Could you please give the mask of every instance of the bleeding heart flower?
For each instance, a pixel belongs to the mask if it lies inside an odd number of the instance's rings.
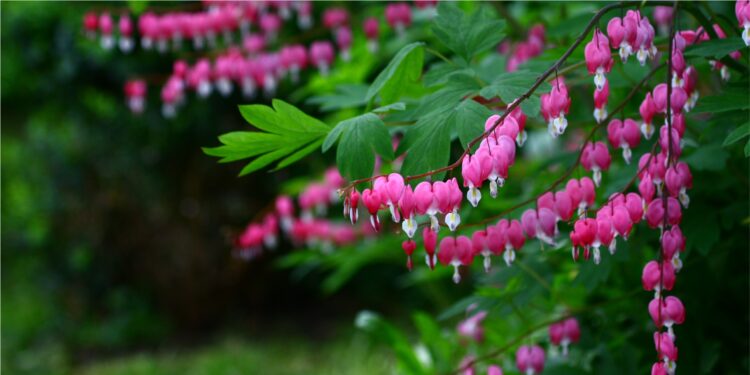
[[[362,193],[362,200],[370,215],[370,222],[372,226],[375,231],[379,231],[380,227],[380,223],[378,218],[377,213],[383,203],[383,200],[379,191],[374,190],[366,189]]]
[[[575,318],[570,318],[553,324],[549,326],[549,330],[550,342],[554,345],[560,345],[562,348],[562,355],[567,357],[568,351],[568,346],[572,343],[578,342],[580,337],[580,330],[578,322]]]
[[[643,135],[646,140],[650,139],[653,134],[655,129],[653,123],[653,117],[658,111],[652,95],[651,93],[647,93],[646,96],[640,106],[639,111],[641,115],[643,121],[640,128]]]
[[[606,107],[608,100],[610,94],[608,81],[605,81],[603,87],[600,89],[595,89],[594,94],[594,117],[597,123],[601,123],[603,121],[608,117],[608,113]]]
[[[522,374],[529,375],[534,375],[539,374],[544,370],[545,352],[540,346],[525,346],[525,345],[518,348],[516,352],[516,364],[518,369]]]
[[[567,88],[562,77],[559,77],[551,83],[552,87],[551,92],[541,95],[541,112],[548,124],[548,130],[551,136],[556,137],[563,134],[567,126],[567,121],[565,117],[569,110],[571,102]]]
[[[649,203],[646,213],[646,218],[648,225],[652,228],[663,228],[664,222],[665,206],[662,199],[655,199]],[[667,216],[666,225],[679,225],[682,217],[682,214],[680,204],[675,198],[669,197],[667,199]]]
[[[461,278],[458,267],[462,265],[467,266],[471,264],[473,260],[472,243],[468,237],[464,236],[455,237],[446,237],[441,240],[438,255],[438,259],[442,265],[450,265],[454,267],[453,281],[456,283],[460,282]]]
[[[425,247],[426,257],[426,262],[430,269],[434,269],[435,263],[436,261],[435,252],[437,244],[437,233],[427,226],[423,231],[423,242]]]
[[[638,124],[633,119],[626,119],[623,121],[615,119],[609,122],[607,129],[608,133],[608,138],[610,145],[614,148],[621,148],[622,150],[623,159],[625,160],[626,164],[630,164],[632,153],[631,149],[638,146],[640,142],[640,135]]]
[[[404,252],[407,256],[407,267],[409,271],[411,271],[413,267],[412,255],[414,251],[416,248],[416,243],[412,240],[411,239],[402,242],[402,247],[404,251]]]
[[[598,142],[592,143],[587,143],[582,152],[580,161],[585,170],[589,171],[593,171],[593,178],[594,184],[598,187],[601,182],[601,171],[604,170],[604,171],[608,170],[611,162],[611,158],[607,146],[602,142]]]
[[[605,74],[610,72],[613,62],[611,55],[608,38],[600,31],[596,30],[592,39],[585,47],[584,54],[587,67],[590,74],[595,75],[594,82],[597,90],[601,90],[607,81]]]
[[[655,291],[655,298],[659,298],[661,294],[661,291],[669,291],[674,287],[675,279],[675,272],[674,268],[670,262],[664,262],[660,263],[656,261],[652,260],[645,265],[642,274],[642,284],[645,291]]]

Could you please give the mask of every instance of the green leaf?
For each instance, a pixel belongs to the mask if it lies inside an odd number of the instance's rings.
[[[401,111],[405,110],[406,106],[407,105],[403,102],[397,102],[391,104],[373,109],[372,112],[377,113],[386,113],[392,111]]]
[[[315,96],[307,100],[307,103],[318,105],[320,106],[320,110],[325,112],[347,108],[354,108],[363,106],[367,104],[366,97],[369,87],[363,84],[343,84],[337,86],[334,94]]]
[[[267,153],[264,155],[257,158],[253,161],[245,166],[240,172],[239,176],[243,176],[249,174],[262,168],[266,166],[284,156],[294,151],[294,148],[289,147],[285,147],[272,152]]]
[[[367,102],[371,101],[379,92],[383,104],[391,103],[398,99],[404,84],[410,82],[414,82],[418,80],[422,72],[422,67],[424,59],[424,51],[422,42],[416,42],[404,46],[394,57],[380,74],[376,78],[368,90],[364,100]]]
[[[491,99],[499,96],[505,103],[510,103],[525,94],[538,78],[536,73],[525,71],[519,71],[517,72],[500,74],[490,85],[485,87],[480,91],[480,95],[486,99]],[[532,117],[539,113],[540,101],[538,96],[533,95],[521,103],[521,107],[525,115]]]
[[[745,157],[750,157],[750,139],[749,139],[744,148],[744,151]]]
[[[463,147],[483,132],[486,119],[491,116],[492,112],[472,99],[465,99],[457,105],[449,105],[420,118],[414,126],[410,127],[400,145],[400,150],[408,150],[401,172],[409,175],[418,174],[442,167],[448,164],[450,155],[450,143],[455,130]],[[441,179],[443,174],[434,175],[434,179]]]
[[[712,57],[720,59],[734,51],[744,50],[745,46],[743,40],[739,37],[728,37],[730,38],[708,40],[696,45],[690,46],[686,49],[685,54],[686,56],[707,57]]]
[[[725,167],[729,154],[721,146],[718,142],[699,147],[691,154],[684,158],[684,161],[690,165],[693,168],[697,170],[702,170],[721,171]]]
[[[466,74],[471,74],[472,72],[470,68],[461,67],[457,64],[450,64],[446,62],[439,62],[431,65],[429,70],[423,75],[423,80],[426,87],[433,87],[447,82],[452,75],[461,73]]]
[[[744,123],[746,124],[741,125],[736,128],[727,136],[722,145],[725,147],[735,143],[741,139],[750,135],[750,122]]]
[[[305,156],[309,154],[314,150],[321,146],[323,142],[322,137],[301,149],[291,155],[280,161],[273,171],[279,170],[301,159]]]
[[[430,113],[419,119],[416,124],[410,127],[402,141],[403,145],[408,145],[408,151],[402,167],[401,173],[407,175],[413,175],[422,173],[448,165],[450,155],[451,127],[455,120],[456,112],[451,109]],[[432,176],[436,180],[442,179],[443,173]]]
[[[463,73],[452,75],[447,81],[446,85],[437,91],[422,98],[419,105],[413,114],[416,120],[434,112],[442,112],[456,107],[461,100],[468,96],[478,93],[481,88],[473,75]]]
[[[487,10],[480,8],[470,15],[466,15],[453,2],[441,2],[438,6],[438,14],[433,25],[433,32],[444,45],[468,62],[477,54],[495,46],[504,38],[505,23],[503,20],[491,19],[487,16]]]
[[[486,119],[494,113],[482,105],[471,99],[466,99],[456,109],[456,129],[462,147],[466,147],[470,142],[481,135],[485,131],[484,126]]]
[[[350,180],[354,180],[371,176],[373,172],[376,152],[384,158],[390,160],[394,158],[390,134],[382,121],[376,114],[369,113],[340,122],[337,126],[338,132],[342,134],[337,151],[337,165],[343,176]]]
[[[724,92],[718,95],[710,96],[700,99],[698,103],[691,113],[717,113],[740,109],[746,109],[750,108],[750,96],[747,90],[739,89],[726,89]]]
[[[243,168],[239,175],[245,175],[255,171],[283,158],[281,162],[276,166],[275,170],[285,167],[314,151],[322,142],[325,135],[330,131],[330,127],[324,123],[306,114],[297,108],[283,101],[274,99],[271,107],[264,105],[245,105],[239,106],[240,113],[247,122],[262,131],[258,132],[243,131],[226,133],[220,136],[219,141],[224,145],[212,148],[202,148],[207,155],[221,157],[220,162],[228,162],[257,157]]]

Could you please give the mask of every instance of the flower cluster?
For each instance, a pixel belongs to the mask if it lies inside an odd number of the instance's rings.
[[[356,228],[341,222],[334,222],[324,218],[329,207],[338,202],[338,190],[346,183],[335,167],[326,171],[322,181],[311,183],[305,187],[299,195],[297,201],[300,211],[299,216],[295,216],[295,204],[291,197],[284,195],[277,197],[271,210],[259,222],[251,222],[235,239],[235,248],[238,255],[245,259],[250,259],[260,254],[264,248],[275,249],[280,233],[285,235],[295,246],[300,247],[305,246],[320,249],[325,252],[329,252],[338,247],[354,243],[361,238],[375,234],[367,225]]]
[[[569,346],[580,341],[580,328],[577,318],[570,317],[549,325],[549,340],[552,348],[561,347],[563,356],[567,356]],[[521,374],[529,375],[540,374],[544,369],[546,358],[545,350],[539,345],[523,345],[517,348],[515,355],[516,366]],[[457,330],[458,335],[463,339],[481,342],[484,338],[484,329],[481,324],[487,317],[487,311],[473,312],[477,305],[470,305],[467,309],[467,318],[458,323]],[[474,357],[470,355],[464,358],[460,367],[464,374],[474,374]],[[501,367],[491,364],[488,368],[488,375],[502,374]],[[556,351],[552,351],[554,356]]]
[[[322,17],[323,26],[332,31],[332,40],[313,41],[308,47],[298,44],[282,44],[276,49],[268,48],[276,45],[277,36],[296,12],[297,27],[304,30],[313,24],[312,1],[279,1],[225,2],[207,1],[200,11],[178,11],[163,13],[146,12],[137,17],[137,29],[143,50],[156,50],[162,53],[181,50],[185,40],[192,40],[193,50],[211,52],[203,56],[198,56],[191,65],[181,60],[174,62],[185,69],[176,69],[167,77],[161,89],[162,109],[164,117],[173,117],[178,107],[186,102],[185,89],[195,89],[199,97],[205,98],[215,90],[226,96],[231,94],[235,85],[240,87],[244,96],[251,99],[260,88],[268,96],[273,95],[280,80],[288,76],[296,84],[302,70],[313,65],[323,76],[329,72],[336,56],[334,43],[342,61],[349,61],[353,39],[349,13],[345,8],[333,7],[324,10]],[[89,12],[84,16],[83,25],[86,35],[93,39],[100,35],[102,48],[111,49],[115,44],[114,21],[108,12]],[[385,19],[390,27],[401,35],[412,23],[412,7],[404,2],[386,5]],[[124,53],[134,49],[134,28],[131,16],[123,13],[119,20],[119,44]],[[371,17],[365,20],[363,28],[370,51],[376,52],[380,30],[379,19]],[[415,4],[422,9],[434,7],[434,0]],[[137,114],[144,106],[140,106],[132,110]]]
[[[657,51],[653,44],[653,40],[655,36],[655,31],[647,17],[642,16],[639,11],[629,10],[623,18],[617,17],[610,20],[607,26],[607,32],[612,49],[619,49],[619,55],[624,63],[630,55],[635,53],[637,59],[641,65],[645,65],[647,59],[655,57]]]
[[[506,64],[506,71],[511,72],[518,70],[519,66],[532,58],[541,54],[544,48],[545,40],[545,29],[543,25],[535,25],[529,30],[527,39],[512,47],[509,41],[503,43],[498,46],[498,51],[502,54],[511,54]]]
[[[114,48],[115,44],[114,28],[115,26],[112,16],[107,12],[102,12],[100,15],[93,12],[89,12],[84,15],[83,21],[84,31],[90,39],[95,39],[98,32],[100,35],[100,44],[103,49],[110,50]],[[119,41],[118,46],[122,52],[127,53],[131,51],[134,47],[133,30],[133,24],[131,18],[126,14],[122,14],[119,19],[117,25],[118,29]]]

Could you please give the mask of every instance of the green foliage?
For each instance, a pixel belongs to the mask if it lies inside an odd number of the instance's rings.
[[[404,85],[419,79],[421,75],[424,58],[424,43],[416,42],[405,46],[399,51],[385,68],[375,79],[369,88],[365,97],[365,101],[369,102],[374,99],[376,95],[380,94],[381,100],[381,104],[389,104],[399,99],[403,91]]]
[[[485,87],[480,91],[480,95],[486,99],[492,99],[499,96],[505,103],[510,103],[519,98],[528,91],[528,90],[535,82],[538,76],[537,74],[526,71],[518,71],[511,73],[504,73],[499,75],[493,80],[491,84]],[[533,117],[539,115],[540,105],[539,93],[535,93],[520,104],[522,110],[528,117]]]
[[[222,158],[219,162],[228,162],[257,157],[242,169],[239,175],[245,175],[260,169],[280,159],[275,169],[280,169],[299,160],[319,147],[330,129],[328,125],[306,114],[295,107],[279,99],[273,99],[273,107],[258,104],[250,105],[241,105],[239,109],[244,119],[249,123],[264,132],[233,132],[222,135],[219,139],[223,146],[203,149],[206,154]]]
[[[368,113],[340,122],[328,135],[323,143],[323,151],[328,150],[337,140],[341,135],[336,158],[338,167],[343,176],[350,180],[368,177],[372,175],[375,161],[375,152],[387,160],[393,160],[393,150],[389,133],[380,117],[372,113]]]
[[[734,51],[742,51],[745,47],[743,40],[739,36],[721,39],[713,39],[702,42],[699,44],[690,46],[686,49],[685,54],[687,56],[704,57],[711,57],[720,59]]]
[[[717,113],[738,110],[746,110],[750,108],[750,94],[747,89],[733,88],[735,89],[726,89],[722,94],[704,97],[699,100],[696,106],[691,113],[693,114],[706,113]]]
[[[432,29],[438,40],[466,62],[471,61],[474,56],[497,45],[504,37],[505,22],[501,20],[490,18],[486,9],[478,9],[470,15],[465,14],[452,2],[441,2],[438,6],[438,15]]]

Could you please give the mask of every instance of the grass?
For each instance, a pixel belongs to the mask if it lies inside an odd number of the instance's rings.
[[[375,349],[364,337],[355,335],[333,342],[316,342],[277,338],[270,341],[230,338],[221,341],[214,345],[192,350],[137,354],[129,357],[93,363],[77,369],[72,373],[84,375],[156,375],[169,374],[192,375],[215,374],[221,375],[248,374],[280,375],[289,374],[388,374],[393,372],[392,360],[384,353]]]

